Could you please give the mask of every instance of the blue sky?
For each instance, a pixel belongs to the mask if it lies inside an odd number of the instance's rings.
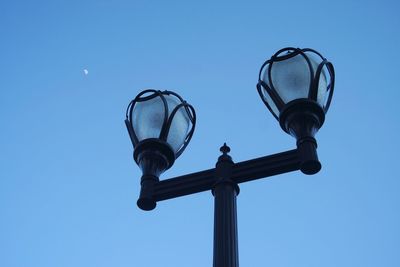
[[[209,192],[159,203],[156,210],[145,213],[136,207],[139,185],[140,172],[132,159],[132,147],[123,122],[126,105],[141,90],[147,88],[175,90],[196,108],[198,124],[193,138],[187,149],[163,178],[171,177],[212,167],[219,154],[219,147],[226,141],[231,147],[233,160],[240,161],[294,148],[295,140],[284,133],[258,97],[255,86],[260,65],[277,50],[287,46],[315,48],[334,63],[337,77],[334,98],[324,126],[317,135],[322,171],[313,177],[297,172],[244,184],[238,197],[239,255],[241,266],[313,267],[317,266],[334,267],[375,266],[396,267],[400,265],[400,182],[397,168],[398,161],[400,122],[398,118],[400,41],[400,5],[395,1],[107,1],[4,1],[0,2],[0,121],[2,125],[0,144],[0,265],[8,267],[153,266],[212,266],[213,197]]]

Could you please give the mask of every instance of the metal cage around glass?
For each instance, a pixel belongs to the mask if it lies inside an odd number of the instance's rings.
[[[147,89],[138,94],[129,104],[126,113],[126,118],[125,122],[134,148],[141,142],[153,139],[164,142],[170,146],[174,153],[176,159],[183,152],[192,137],[196,122],[196,116],[194,108],[180,97],[179,95],[171,91],[163,91],[151,89]]]
[[[335,77],[333,65],[317,51],[309,48],[302,49],[298,48],[289,47],[281,49],[277,52],[268,60],[263,64],[259,72],[259,76],[257,88],[259,94],[265,104],[278,121],[281,112],[287,104],[293,101],[301,99],[314,102],[318,104],[323,110],[325,114],[328,111],[334,88],[334,83]]]

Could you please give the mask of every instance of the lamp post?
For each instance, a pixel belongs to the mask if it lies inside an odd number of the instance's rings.
[[[236,198],[239,193],[238,184],[283,173],[299,170],[308,175],[317,173],[321,168],[316,151],[317,147],[315,135],[323,124],[331,101],[334,87],[334,66],[315,50],[288,47],[280,50],[262,65],[259,74],[257,89],[263,102],[279,122],[284,131],[297,139],[297,148],[292,150],[236,163],[228,154],[230,149],[225,143],[220,149],[222,154],[213,168],[160,181],[159,176],[172,165],[185,149],[193,135],[196,122],[195,109],[175,93],[168,91],[146,90],[140,93],[128,106],[125,122],[134,148],[134,159],[142,171],[140,196],[137,202],[138,207],[144,210],[153,210],[157,202],[204,191],[211,190],[214,196],[214,242],[213,267],[239,267],[238,254]]]

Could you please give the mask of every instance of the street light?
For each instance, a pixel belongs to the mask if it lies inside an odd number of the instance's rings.
[[[140,208],[144,210],[153,210],[156,206],[156,202],[153,198],[153,194],[154,184],[158,182],[160,174],[172,166],[176,158],[178,158],[184,150],[192,137],[195,127],[196,117],[194,108],[183,100],[178,94],[170,91],[161,91],[149,89],[143,91],[132,100],[128,106],[126,113],[126,118],[125,122],[134,148],[134,159],[141,169],[143,173],[141,180],[141,192],[137,203]]]
[[[214,196],[214,248],[213,267],[239,267],[238,254],[236,197],[239,192],[238,184],[249,181],[298,170],[306,174],[315,174],[321,169],[316,150],[318,146],[314,136],[323,123],[331,101],[334,87],[334,66],[315,50],[288,47],[280,50],[261,66],[257,88],[260,97],[280,124],[283,130],[297,139],[297,149],[236,163],[229,157],[230,148],[225,144],[219,149],[222,153],[214,168],[159,181],[159,176],[170,167],[187,146],[194,132],[196,117],[194,109],[178,95],[170,91],[145,90],[129,103],[125,121],[134,149],[134,159],[142,170],[141,189],[137,205],[144,210],[153,210],[157,202],[199,192],[211,190]]]
[[[325,115],[329,108],[333,93],[334,85],[334,70],[333,65],[318,52],[310,48],[302,49],[289,47],[280,50],[262,65],[259,74],[259,80],[257,85],[257,89],[262,100],[274,116],[280,123],[282,129],[296,138],[299,151],[302,155],[302,163],[300,168],[303,173],[310,174],[316,173],[321,169],[321,165],[317,158],[316,151],[317,143],[314,137],[316,133],[324,123]]]

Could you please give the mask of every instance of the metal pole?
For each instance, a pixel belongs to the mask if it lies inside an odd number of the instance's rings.
[[[231,180],[233,162],[231,158],[227,153],[230,151],[229,147],[224,144],[220,151],[224,153],[219,158],[216,168],[216,176],[218,180],[213,190],[214,198],[214,252],[213,267],[239,267],[238,250],[237,217],[237,212],[236,197],[239,192],[239,186]]]

